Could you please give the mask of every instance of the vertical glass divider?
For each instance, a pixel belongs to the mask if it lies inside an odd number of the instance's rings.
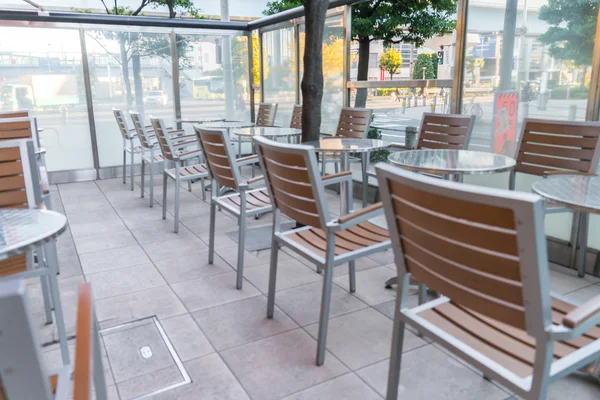
[[[253,34],[250,30],[246,35],[248,42],[248,63],[249,95],[250,115],[251,121],[255,121],[255,97],[254,74],[254,59],[253,38]]]
[[[453,76],[453,84],[451,96],[451,113],[456,114],[461,114],[462,107],[464,72],[464,65],[466,52],[467,32],[468,0],[458,0],[457,9],[456,41]]]
[[[344,7],[343,22],[344,26],[343,37],[344,48],[343,61],[343,107],[350,107],[350,96],[348,88],[348,82],[350,81],[351,73],[351,53],[350,55],[352,36],[351,30],[352,24],[352,6],[349,5]]]
[[[88,115],[88,121],[89,125],[93,159],[93,164],[96,171],[96,179],[100,179],[99,170],[100,167],[98,147],[96,133],[95,119],[93,105],[92,92],[89,63],[85,37],[85,33],[83,28],[79,28],[80,44],[81,48],[83,75],[84,84],[86,99],[86,103]]]
[[[301,56],[300,51],[300,33],[299,24],[297,19],[293,20],[294,26],[294,38],[295,44],[294,49],[295,55],[295,59],[294,61],[296,66],[295,77],[295,87],[296,101],[295,99],[296,104],[301,104],[301,79],[300,72],[301,68],[300,67],[303,60],[300,56]]]
[[[264,94],[265,90],[264,83],[264,62],[263,55],[264,57],[263,46],[263,33],[260,28],[258,31],[259,49],[259,53],[260,75],[260,94],[261,94],[260,98],[261,103],[264,103],[265,99]]]
[[[592,64],[592,69],[589,87],[586,115],[586,120],[592,121],[596,121],[599,119],[600,105],[600,10],[596,29],[594,49]]]
[[[181,105],[179,80],[179,64],[178,59],[179,55],[177,49],[177,35],[173,29],[170,33],[171,55],[172,72],[173,96],[173,104],[174,108],[175,118],[178,121],[182,118]],[[182,125],[180,121],[176,123],[177,129],[182,129]]]

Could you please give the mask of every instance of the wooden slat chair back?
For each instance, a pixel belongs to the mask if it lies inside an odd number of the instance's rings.
[[[373,110],[369,109],[362,109],[346,107],[342,108],[335,136],[338,136],[348,138],[357,138],[361,139],[367,137],[368,131],[370,126]]]
[[[151,119],[155,135],[164,158],[164,159],[172,161],[178,160],[177,153],[173,147],[169,134],[168,130],[165,125],[162,119]]]
[[[14,111],[0,112],[0,119],[15,118],[26,118],[30,117],[29,110],[16,110]]]
[[[267,127],[274,126],[278,105],[275,103],[260,103],[255,124],[260,127]]]
[[[595,362],[598,367],[600,355],[600,295],[581,306],[551,295],[546,240],[544,230],[545,200],[534,194],[494,189],[445,181],[405,171],[389,165],[378,164],[377,173],[399,279],[396,300],[393,340],[389,371],[387,400],[397,400],[404,325],[408,323],[426,336],[482,371],[484,376],[496,380],[521,397],[529,400],[546,398],[550,383]],[[414,308],[407,303],[412,277],[443,295]]]
[[[145,149],[149,149],[153,148],[154,142],[148,133],[141,117],[140,116],[139,112],[135,112],[131,111],[130,114],[133,124],[141,145]]]
[[[207,166],[213,179],[221,186],[231,189],[235,191],[239,191],[239,184],[241,180],[239,168],[236,165],[235,153],[233,154],[231,142],[226,130],[208,129],[198,127],[194,127],[197,136],[204,154]]]
[[[113,108],[112,110],[118,125],[120,133],[125,141],[129,141],[133,139],[132,131],[129,129],[126,121],[125,116],[122,110]]]
[[[255,144],[260,158],[267,184],[272,197],[273,207],[279,209],[283,213],[301,224],[318,228],[325,228],[328,213],[322,183],[318,169],[316,156],[313,148],[308,146],[288,146],[278,143],[255,139]]]
[[[31,312],[23,281],[16,279],[0,281],[0,324],[3,328],[3,335],[0,335],[0,350],[2,354],[0,361],[0,399],[5,400],[33,399],[40,400],[88,400],[92,398],[92,390],[95,389],[95,398],[99,400],[107,400],[106,384],[101,356],[99,333],[94,311],[90,283],[80,284],[78,295],[75,353],[75,365],[65,365],[57,370],[55,375],[49,375],[37,338],[36,329],[31,319]],[[3,373],[10,370],[10,374]]]
[[[302,105],[294,105],[294,106],[290,123],[290,128],[298,129],[302,129]]]
[[[19,118],[14,118],[0,119],[0,140],[25,139],[33,138],[33,130],[35,126],[32,119],[27,117],[25,118],[21,117]]]
[[[36,163],[33,141],[29,140],[12,140],[0,141],[0,208],[35,208],[41,201],[41,193],[39,185],[34,183],[39,181],[39,174]]]
[[[417,149],[436,149],[459,150],[467,150],[472,133],[475,121],[475,116],[471,116],[451,114],[441,114],[425,113],[423,116]]]
[[[515,172],[518,172],[540,176],[544,176],[548,171],[574,171],[591,174],[596,172],[600,150],[600,122],[584,122],[526,119],[523,124],[521,139],[515,153],[517,162]]]

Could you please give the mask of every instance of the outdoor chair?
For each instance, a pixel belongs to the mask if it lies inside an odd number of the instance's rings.
[[[17,111],[19,112],[5,113],[0,116],[0,140],[29,139],[33,140],[35,154],[37,163],[39,170],[39,176],[42,194],[42,198],[44,203],[48,209],[52,209],[50,194],[50,187],[45,158],[46,149],[42,148],[39,136],[39,131],[36,118],[30,117],[28,111]]]
[[[57,276],[58,272],[58,260],[55,241],[51,239],[34,251],[29,251],[0,261],[0,281],[22,278],[27,279],[39,276],[43,298],[46,324],[53,323],[52,308],[54,308],[56,320],[56,325],[64,364],[69,362],[69,356],[67,346],[67,338],[64,321]],[[37,164],[35,158],[33,141],[29,139],[0,141],[0,208],[37,208],[46,209],[42,202],[40,187],[36,184],[39,180]],[[9,233],[11,226],[3,227]],[[33,259],[37,257],[37,262]]]
[[[138,112],[129,111],[132,119],[134,127],[140,142],[142,150],[141,155],[142,160],[141,169],[141,197],[143,198],[145,194],[145,172],[146,164],[148,164],[150,175],[149,184],[150,182],[150,193],[149,206],[153,208],[154,190],[154,163],[164,163],[164,158],[160,151],[160,147],[153,130],[144,126],[143,121]],[[175,130],[167,127],[169,135],[177,135],[177,141],[190,143],[191,147],[197,147],[194,135],[184,135],[185,130]],[[202,155],[199,147],[192,150],[186,149],[179,150],[179,153],[192,152],[187,154],[192,154],[195,152],[198,157]],[[188,181],[188,190],[191,191],[191,181]],[[189,142],[193,139],[192,143]]]
[[[302,109],[303,111],[302,105],[294,105],[292,115],[290,122],[290,128],[298,129],[302,129]]]
[[[123,184],[126,184],[126,180],[127,172],[126,174],[127,154],[130,153],[130,189],[134,191],[134,178],[135,154],[140,154],[144,151],[142,147],[134,144],[134,139],[139,139],[135,128],[129,129],[122,110],[113,108],[112,110],[117,122],[121,134],[123,138]]]
[[[524,399],[544,399],[551,383],[577,370],[592,365],[600,356],[600,296],[579,307],[565,299],[551,297],[547,248],[544,230],[545,201],[537,195],[507,191],[446,181],[413,173],[383,163],[377,165],[377,174],[393,248],[399,281],[396,298],[387,394],[387,400],[397,400],[405,324],[410,325],[437,344],[481,371],[486,378],[495,380]],[[411,276],[442,295],[424,304],[410,308],[408,296]],[[423,381],[423,385],[431,385],[432,381]]]
[[[278,105],[275,103],[259,103],[257,114],[255,120],[255,126],[260,127],[270,127],[274,126]],[[242,144],[245,140],[241,137],[236,137],[231,140],[234,144],[236,141],[238,145],[238,157],[241,157],[242,153]]]
[[[581,174],[594,175],[597,171],[600,148],[600,122],[582,122],[530,119],[524,119],[521,138],[515,150],[516,167],[511,171],[509,182],[509,190],[515,190],[516,174],[521,173],[543,177],[560,174]],[[582,230],[587,228],[589,218],[585,213],[581,213],[569,208],[548,203],[546,214],[566,213],[565,212],[573,213],[573,221],[571,229],[570,242],[571,251],[570,262],[573,266],[576,256],[578,239]],[[578,272],[579,277],[585,276],[585,261]]]
[[[209,129],[204,129],[200,127],[194,127],[196,133],[204,153],[207,167],[212,177],[210,211],[209,250],[209,265],[214,261],[215,223],[217,207],[234,215],[238,222],[239,231],[236,287],[241,290],[243,282],[243,268],[247,217],[256,217],[272,210],[270,198],[261,176],[244,181],[241,176],[240,168],[245,165],[255,164],[259,161],[257,155],[236,159],[232,149],[229,137],[225,130]],[[221,194],[221,189],[228,189],[236,192],[232,194]]]
[[[174,232],[178,234],[179,224],[180,192],[182,182],[189,182],[197,180],[201,180],[202,199],[206,201],[205,184],[204,180],[209,178],[209,173],[204,164],[185,165],[185,161],[199,157],[200,149],[188,150],[184,150],[193,144],[197,144],[197,138],[193,136],[193,139],[182,141],[182,137],[170,132],[166,127],[162,119],[155,118],[151,118],[151,122],[165,162],[163,170],[163,197],[162,205],[163,219],[166,219],[167,193],[167,182],[169,178],[175,180],[175,201],[174,224]],[[167,162],[171,162],[176,166],[172,168],[167,166]]]
[[[278,255],[279,246],[284,245],[317,265],[317,270],[324,273],[316,361],[317,365],[323,365],[325,356],[327,328],[334,266],[349,263],[349,286],[351,293],[356,291],[355,260],[390,247],[390,242],[387,230],[367,221],[383,213],[381,204],[375,204],[351,214],[344,210],[341,217],[333,218],[329,215],[324,186],[332,184],[346,184],[348,188],[348,205],[352,204],[352,174],[348,171],[321,177],[314,148],[310,146],[278,143],[259,136],[254,139],[273,207],[273,231],[268,292],[267,317],[272,318],[274,312]],[[281,231],[281,217],[282,213],[302,226],[286,231]]]
[[[107,395],[98,327],[94,311],[91,287],[91,283],[81,283],[78,291],[75,354],[74,363],[65,365],[54,371],[48,370],[37,337],[37,328],[31,319],[31,312],[28,299],[25,293],[25,283],[19,279],[0,281],[0,325],[2,329],[0,342],[0,400],[23,400],[27,399],[44,400],[90,400],[92,396],[92,383],[95,390],[95,400],[107,400]]]

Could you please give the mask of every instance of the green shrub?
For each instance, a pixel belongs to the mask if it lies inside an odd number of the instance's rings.
[[[588,97],[589,88],[586,86],[583,87],[579,86],[557,86],[551,90],[551,99],[559,100],[563,100],[567,99],[567,88],[569,88],[569,99],[587,99]]]

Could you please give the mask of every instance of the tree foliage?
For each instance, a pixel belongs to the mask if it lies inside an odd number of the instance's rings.
[[[379,69],[386,71],[390,74],[390,80],[393,80],[393,76],[397,74],[402,66],[403,59],[399,50],[392,48],[388,48],[381,56],[379,62]]]
[[[294,8],[298,7],[303,5],[303,0],[275,0],[267,2],[265,10],[263,11],[263,15],[271,15]]]
[[[539,41],[549,46],[550,55],[557,59],[564,60],[572,60],[576,65],[585,66],[591,66],[600,0],[548,0],[548,4],[544,5],[540,8],[538,16],[540,20],[547,22],[550,26],[548,30],[539,37]]]
[[[425,79],[436,79],[437,75],[437,57],[430,53],[422,53],[417,56],[414,67],[413,74],[413,79],[423,79],[424,67],[425,69]]]

